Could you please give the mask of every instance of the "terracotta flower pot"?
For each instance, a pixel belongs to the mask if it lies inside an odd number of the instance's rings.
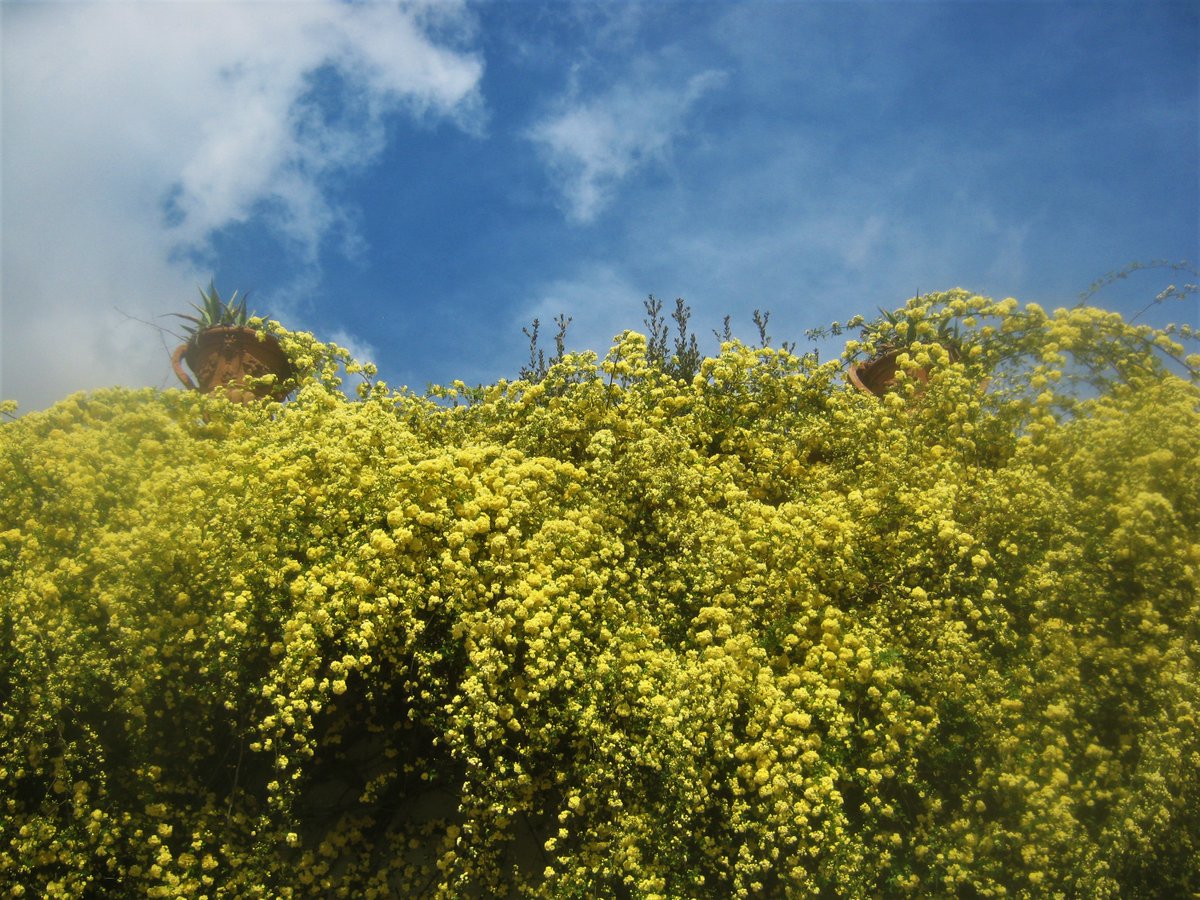
[[[896,376],[900,369],[896,359],[902,353],[909,351],[903,347],[887,351],[879,356],[864,362],[851,364],[847,372],[848,380],[860,390],[881,397],[895,388]],[[918,391],[928,384],[929,370],[923,367],[909,368],[909,375],[918,382]],[[959,353],[951,348],[947,348],[952,363],[959,359]],[[981,381],[980,390],[986,390],[990,380],[985,378]]]
[[[847,373],[850,382],[860,390],[881,397],[894,388],[896,376],[900,368],[897,363],[897,358],[905,349],[901,348],[892,350],[865,362],[855,363],[850,366]],[[923,384],[928,382],[928,373],[924,368],[911,370],[911,375]]]
[[[178,347],[173,354],[172,363],[176,375],[187,388],[207,393],[221,388],[232,402],[246,403],[269,396],[280,401],[287,393],[282,385],[293,373],[291,365],[275,337],[247,327],[218,326],[202,330],[189,342]],[[271,373],[276,374],[276,385],[250,388],[243,385],[247,377],[258,378]],[[185,361],[197,378],[199,388],[181,365]]]

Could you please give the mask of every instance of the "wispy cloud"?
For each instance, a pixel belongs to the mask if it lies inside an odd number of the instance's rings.
[[[699,99],[724,84],[727,75],[715,69],[690,76],[684,84],[675,84],[648,73],[633,76],[594,96],[582,98],[575,89],[527,132],[530,139],[538,146],[569,217],[580,224],[593,221],[610,203],[621,184],[639,170],[667,161],[673,144],[687,133],[689,114]]]
[[[457,39],[471,17],[461,4],[400,5],[323,1],[302,3],[167,3],[3,4],[4,151],[3,250],[4,341],[1,392],[27,408],[41,406],[71,391],[114,383],[154,383],[164,369],[161,351],[112,311],[114,306],[144,319],[180,306],[206,276],[212,238],[233,224],[263,220],[291,251],[297,267],[311,266],[331,238],[341,247],[354,245],[353,210],[341,207],[333,189],[335,176],[376,161],[386,144],[387,117],[400,113],[422,120],[447,120],[470,132],[483,129],[482,62]],[[49,340],[70,350],[51,368],[39,357]]]
[[[322,180],[332,173],[361,167],[377,158],[385,145],[384,116],[401,108],[419,117],[448,116],[468,128],[478,128],[481,107],[475,90],[483,71],[479,60],[432,44],[414,19],[394,7],[372,4],[302,4],[282,18],[269,5],[243,4],[228,9],[220,21],[220,38],[193,47],[211,63],[196,73],[209,107],[204,129],[181,171],[174,204],[183,218],[174,231],[185,242],[195,242],[230,221],[241,221],[263,202],[273,207],[278,225],[312,255],[333,225],[341,221]],[[242,30],[230,20],[246,17]],[[278,49],[264,53],[257,41]],[[238,40],[228,40],[231,27]]]

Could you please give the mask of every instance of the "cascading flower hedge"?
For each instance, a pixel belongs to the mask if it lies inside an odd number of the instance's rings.
[[[390,390],[340,349],[272,325],[299,372],[292,401],[241,406],[189,392],[116,389],[78,395],[0,426],[0,883],[11,897],[893,897],[1168,897],[1200,892],[1200,387],[1200,357],[1185,355],[1190,329],[1149,330],[1092,307],[1047,312],[956,291],[914,299],[891,324],[915,335],[901,366],[928,368],[928,384],[905,378],[881,400],[845,386],[838,363],[730,341],[688,381],[630,331],[606,355],[562,355],[536,377],[469,391],[459,383],[426,398]],[[954,363],[935,339],[953,321],[968,351]],[[353,400],[340,391],[339,369],[367,376]],[[884,319],[864,340],[887,340]],[[852,341],[846,359],[871,349]]]

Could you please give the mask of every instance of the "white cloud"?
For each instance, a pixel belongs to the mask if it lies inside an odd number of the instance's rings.
[[[482,130],[481,60],[457,48],[471,18],[462,4],[349,4],[327,0],[281,3],[245,2],[157,3],[3,4],[3,350],[0,395],[36,409],[70,392],[114,383],[160,384],[169,368],[155,340],[113,311],[113,306],[143,319],[184,306],[208,273],[196,264],[219,229],[264,216],[304,266],[330,238],[351,247],[353,211],[341,208],[329,189],[329,176],[374,161],[386,146],[386,116],[400,111],[419,119],[448,119],[468,131]]]
[[[693,76],[681,85],[667,83],[664,78],[641,75],[615,85],[603,94],[579,101],[573,94],[529,130],[528,137],[539,147],[571,220],[582,223],[593,221],[610,202],[620,184],[638,170],[667,158],[673,144],[687,132],[688,114],[699,99],[725,82],[725,74],[711,69]]]

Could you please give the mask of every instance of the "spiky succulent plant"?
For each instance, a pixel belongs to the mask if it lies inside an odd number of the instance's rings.
[[[191,304],[197,315],[178,313],[171,314],[190,323],[184,326],[189,341],[207,329],[220,326],[239,327],[247,326],[250,315],[246,307],[246,295],[239,299],[237,289],[227,301],[221,298],[215,286],[215,281],[210,281],[209,289],[199,288],[203,305]]]

